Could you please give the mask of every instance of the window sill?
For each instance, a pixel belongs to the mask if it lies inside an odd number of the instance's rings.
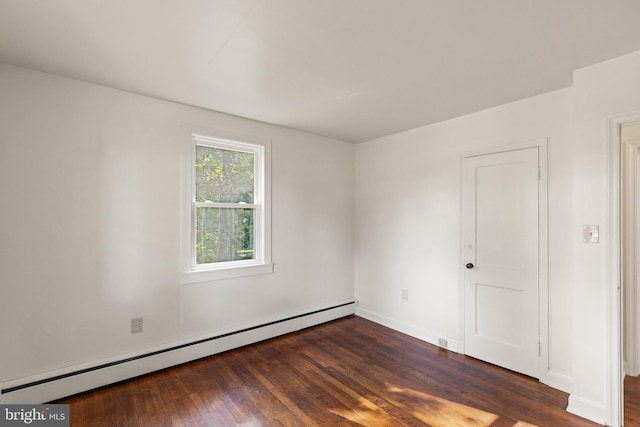
[[[242,277],[274,273],[274,263],[255,265],[230,267],[224,268],[205,270],[195,270],[183,273],[180,279],[180,284],[184,285],[204,282],[222,280]]]

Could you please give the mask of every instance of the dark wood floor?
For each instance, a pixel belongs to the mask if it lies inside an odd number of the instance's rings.
[[[298,426],[481,426],[486,427],[519,426],[597,426],[590,422],[566,412],[567,394],[550,388],[530,378],[507,371],[461,355],[449,352],[358,317],[348,317],[307,330],[190,363],[56,402],[70,404],[71,426],[268,426],[275,425]]]
[[[626,376],[624,384],[625,425],[627,427],[640,426],[640,377],[632,377]]]

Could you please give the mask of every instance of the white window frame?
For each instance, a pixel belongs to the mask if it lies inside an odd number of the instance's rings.
[[[274,268],[271,259],[270,180],[270,161],[271,141],[263,138],[215,130],[199,130],[189,129],[187,133],[187,171],[185,179],[185,201],[183,211],[183,270],[180,284],[186,284],[272,273]],[[254,259],[221,262],[196,265],[196,209],[201,206],[251,208],[255,210],[254,235]],[[195,171],[196,149],[197,145],[251,153],[254,154],[254,204],[195,202]]]

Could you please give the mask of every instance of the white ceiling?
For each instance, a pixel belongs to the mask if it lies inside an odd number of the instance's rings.
[[[45,0],[0,0],[0,62],[31,68],[138,93],[189,104],[358,143],[571,85],[572,70],[640,49],[640,0]]]

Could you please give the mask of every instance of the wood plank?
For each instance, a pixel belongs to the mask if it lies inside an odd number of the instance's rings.
[[[70,404],[71,426],[226,426],[239,425],[332,426],[481,426],[485,427],[516,426],[548,426],[589,427],[598,425],[565,412],[568,395],[548,387],[531,378],[508,371],[465,356],[447,351],[358,317],[353,316],[117,384],[57,401]],[[640,406],[626,413],[634,423],[640,420]],[[626,397],[639,402],[640,383],[635,396],[631,390]]]
[[[624,411],[625,426],[640,426],[640,377],[634,377],[626,376],[624,383]]]

